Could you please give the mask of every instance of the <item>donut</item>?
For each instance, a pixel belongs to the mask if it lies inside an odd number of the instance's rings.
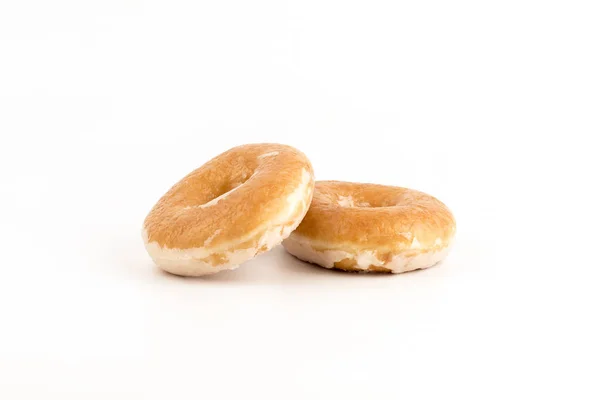
[[[316,181],[314,195],[309,210],[299,227],[282,243],[286,251],[299,259],[324,267],[357,272],[374,272],[399,273],[431,267],[444,259],[449,252],[456,230],[455,220],[452,213],[441,201],[425,193],[405,188],[375,184],[334,181]]]
[[[143,223],[142,235],[146,250],[154,262],[162,269],[172,274],[184,276],[201,276],[235,268],[244,262],[270,249],[280,243],[297,227],[306,213],[312,198],[314,186],[314,177],[311,163],[301,151],[286,145],[268,144],[249,144],[235,147],[215,157],[183,178],[167,191],[150,210]]]

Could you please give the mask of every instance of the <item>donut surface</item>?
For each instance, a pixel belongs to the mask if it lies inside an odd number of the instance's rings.
[[[406,188],[369,184],[334,181],[317,181],[311,207],[300,225],[283,243],[284,249],[297,258],[328,268],[334,268],[349,271],[383,272],[400,273],[432,266],[443,260],[449,251],[456,229],[455,220],[449,209],[437,199],[427,194]]]
[[[306,213],[311,201],[314,187],[313,169],[307,157],[301,152],[293,147],[277,144],[249,144],[230,149],[187,175],[162,196],[144,220],[142,235],[147,251],[155,263],[165,271],[178,275],[197,276],[215,273],[222,270],[231,269],[280,243],[296,228]]]

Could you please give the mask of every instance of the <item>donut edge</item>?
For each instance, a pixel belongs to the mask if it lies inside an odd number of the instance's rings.
[[[375,254],[376,249],[357,252],[352,252],[341,250],[332,250],[318,251],[313,248],[310,239],[296,234],[293,234],[281,243],[285,250],[293,256],[303,261],[318,265],[327,269],[335,269],[347,271],[364,272],[382,272],[398,274],[415,270],[430,268],[440,263],[446,258],[452,247],[452,243],[449,243],[444,247],[438,250],[426,251],[413,256],[407,256],[401,253],[397,253],[393,255],[391,260],[387,262],[379,259]],[[335,264],[345,260],[349,260],[354,263],[353,267],[348,268],[335,266]]]

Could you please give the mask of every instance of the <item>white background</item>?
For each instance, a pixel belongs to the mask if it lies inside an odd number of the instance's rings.
[[[599,320],[598,145],[594,143],[600,132],[600,10],[597,1],[346,1],[322,0],[286,1],[0,0],[0,399],[114,399],[223,398],[304,399],[537,398],[553,394],[565,399],[598,398]],[[236,270],[201,279],[182,279],[159,272],[146,254],[140,236],[141,222],[158,197],[185,174],[230,147],[249,142],[280,142],[298,147],[310,157],[318,178],[382,183],[414,188],[436,195],[454,211],[458,224],[457,244],[444,264],[430,270],[395,276],[368,276],[337,273],[300,263],[279,247]]]

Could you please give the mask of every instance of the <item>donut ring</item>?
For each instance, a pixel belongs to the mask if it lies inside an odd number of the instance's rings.
[[[456,230],[455,220],[449,209],[441,202],[432,196],[410,189],[382,185],[329,181],[317,181],[310,209],[301,224],[283,244],[286,251],[298,258],[324,267],[352,271],[399,273],[431,267],[444,259],[448,252]]]
[[[198,276],[215,273],[227,269],[231,269],[280,243],[296,228],[306,213],[311,201],[314,187],[313,169],[305,154],[289,146],[277,144],[250,144],[233,148],[214,158],[186,176],[161,197],[144,220],[142,234],[146,249],[153,261],[162,269],[173,274],[185,276]]]

